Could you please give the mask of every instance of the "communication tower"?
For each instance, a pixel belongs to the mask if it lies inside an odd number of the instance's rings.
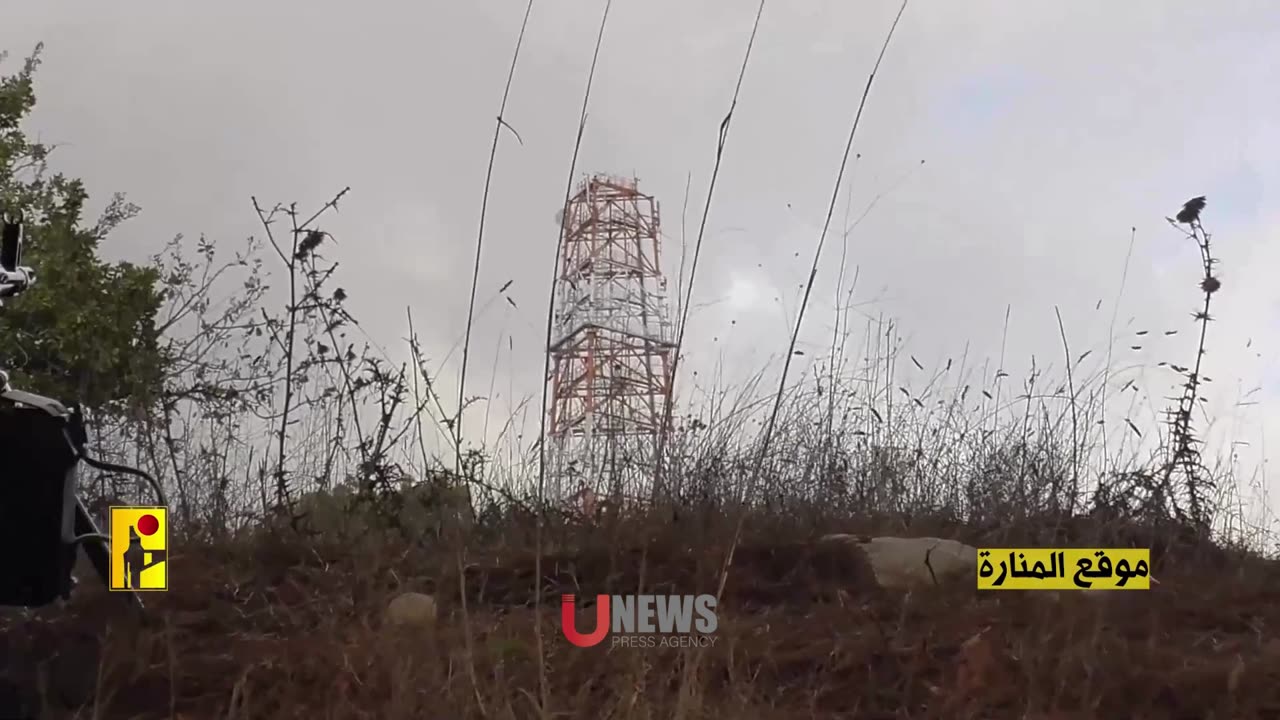
[[[584,180],[561,214],[560,259],[552,341],[549,349],[553,362],[548,441],[552,452],[549,496],[561,500],[584,486],[613,495],[635,493],[651,476],[657,439],[670,427],[664,422],[666,406],[671,397],[674,344],[668,307],[667,282],[661,270],[659,207],[654,197],[639,192],[636,180],[594,174]]]

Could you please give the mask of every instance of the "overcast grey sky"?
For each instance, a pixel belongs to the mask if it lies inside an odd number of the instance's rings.
[[[1031,355],[1062,366],[1054,307],[1059,306],[1074,351],[1104,347],[1132,226],[1137,240],[1121,305],[1117,363],[1193,360],[1190,312],[1197,306],[1198,251],[1163,220],[1193,195],[1208,195],[1205,224],[1215,233],[1224,281],[1208,355],[1216,436],[1275,446],[1280,439],[1280,314],[1277,175],[1280,171],[1280,4],[1266,1],[912,1],[876,82],[854,150],[862,155],[851,172],[853,215],[881,197],[847,242],[850,262],[859,266],[859,309],[897,319],[912,354],[934,368],[968,348],[976,362],[999,354],[1005,307],[1012,306],[1006,363],[1015,374]],[[235,246],[258,230],[248,196],[317,205],[348,184],[353,190],[331,229],[354,310],[376,340],[401,353],[406,305],[413,308],[429,352],[439,361],[461,337],[475,231],[492,128],[525,2],[170,2],[135,0],[123,3],[29,2],[8,9],[0,34],[12,68],[39,40],[47,43],[30,130],[60,147],[53,159],[58,169],[82,177],[99,200],[122,190],[144,210],[103,248],[111,256],[143,258],[179,232]],[[690,369],[726,358],[742,375],[762,367],[784,343],[831,193],[852,114],[898,2],[769,2],[731,132],[710,222],[687,351]],[[578,169],[633,175],[662,202],[669,260],[677,256],[682,199],[691,174],[690,230],[702,206],[715,148],[757,4],[754,0],[615,0],[606,34]],[[519,358],[500,361],[498,387],[535,392],[556,225],[602,0],[536,0],[506,117],[524,142],[505,136],[498,155],[479,299],[486,304],[509,278],[518,308],[491,301],[477,326],[472,392],[486,394],[495,346],[510,335]],[[828,337],[840,239],[831,239],[805,337]],[[1152,396],[1164,395],[1170,376],[1154,371],[1141,376]],[[1130,352],[1132,330],[1152,329],[1141,353]],[[1240,396],[1257,387],[1247,408],[1233,407]]]

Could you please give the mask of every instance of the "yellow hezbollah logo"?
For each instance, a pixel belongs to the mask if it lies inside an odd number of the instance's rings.
[[[167,591],[167,556],[168,536],[167,509],[163,507],[109,507],[111,549],[110,578],[110,591]]]
[[[978,553],[977,590],[1149,590],[1151,581],[1149,574],[1150,549],[1042,549],[980,549]]]

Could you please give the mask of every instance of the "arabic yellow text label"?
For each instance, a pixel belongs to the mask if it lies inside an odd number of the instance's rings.
[[[982,590],[1150,590],[1150,549],[1129,548],[979,548],[977,560],[977,589]]]

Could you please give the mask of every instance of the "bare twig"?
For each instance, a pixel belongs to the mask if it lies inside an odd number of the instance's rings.
[[[539,668],[540,710],[544,717],[550,717],[550,686],[546,674],[545,651],[541,617],[542,599],[542,559],[546,504],[546,423],[552,335],[558,276],[566,224],[561,223],[553,265],[553,271],[546,317],[545,342],[543,347],[544,361],[538,437],[538,481],[537,488],[538,508],[535,543],[535,607],[537,612],[535,626]],[[562,208],[567,206],[572,191],[579,153],[586,126],[588,108],[600,51],[612,1],[606,0],[593,53],[583,98]]]
[[[822,250],[839,197],[840,188],[861,117],[867,101],[874,79],[909,0],[904,0],[889,30],[863,91],[848,137],[824,224],[815,251],[811,269],[790,342],[784,357],[779,384],[772,409],[759,442],[758,456],[742,494],[744,506],[750,502],[751,494],[761,475],[768,456],[768,451],[784,396],[788,374],[808,303],[820,264]],[[740,539],[747,512],[743,509],[736,524],[733,540],[725,557],[717,593],[717,599],[722,596],[734,552]]]
[[[458,408],[453,424],[455,439],[455,474],[461,474],[462,436],[463,418],[465,407],[465,383],[468,364],[471,336],[475,314],[475,306],[483,246],[484,232],[491,184],[501,131],[505,125],[519,139],[518,133],[505,122],[504,115],[528,22],[534,0],[528,0],[513,54],[495,126],[487,167],[479,218],[466,325],[463,342],[459,382]]]
[[[672,387],[666,394],[663,411],[663,422],[655,449],[652,498],[657,501],[662,481],[661,472],[669,428],[672,422],[675,377],[678,370],[703,241],[729,131],[765,6],[765,0],[761,0],[758,6],[729,107],[719,127],[715,159],[691,260],[688,284],[684,289],[685,295],[680,304],[681,315],[677,324],[677,333],[670,371]]]

